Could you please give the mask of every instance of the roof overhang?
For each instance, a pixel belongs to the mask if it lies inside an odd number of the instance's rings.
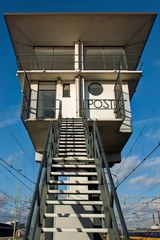
[[[156,17],[156,13],[26,13],[15,13],[11,14],[5,14],[5,18],[14,48],[16,56],[23,54],[32,54],[35,46],[73,46],[74,43],[79,40],[83,42],[87,46],[121,46],[125,48],[127,54],[133,54],[137,56],[136,59],[139,60],[148,37]]]

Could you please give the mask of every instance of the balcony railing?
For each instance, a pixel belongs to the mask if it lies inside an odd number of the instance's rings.
[[[74,55],[19,55],[17,63],[19,70],[73,70],[74,68],[75,61],[74,60]]]
[[[85,56],[84,54],[84,69],[91,70],[95,70],[93,69],[100,70],[134,70],[138,68],[139,69],[141,69],[142,65],[142,63],[137,60],[139,60],[137,55],[127,55],[119,54],[121,55],[116,54],[112,55],[107,54],[101,55],[86,54]]]
[[[142,66],[142,64],[139,60],[138,56],[136,55],[93,55],[87,54],[82,56],[76,55],[19,55],[17,63],[19,71],[20,70],[74,70],[76,65],[80,70],[137,70],[135,69],[141,70]]]

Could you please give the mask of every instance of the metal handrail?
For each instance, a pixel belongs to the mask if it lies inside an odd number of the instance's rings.
[[[116,190],[109,166],[108,160],[106,156],[105,150],[103,146],[101,138],[96,122],[94,122],[92,126],[89,127],[86,116],[85,115],[84,109],[82,109],[82,117],[84,125],[85,132],[87,145],[87,151],[90,157],[94,158],[96,163],[97,173],[100,185],[101,192],[102,194],[102,199],[104,207],[105,219],[105,224],[108,229],[110,237],[111,240],[120,240],[120,235],[114,211],[114,207],[113,204],[115,204],[123,232],[124,238],[126,240],[130,239],[129,238],[128,233],[122,212],[120,204],[118,198]],[[107,178],[104,169],[105,168],[107,172]],[[114,234],[111,229],[113,226],[114,232]],[[108,209],[109,211],[109,216],[108,213]]]
[[[106,177],[105,174],[102,174],[103,182],[106,182],[105,187],[108,188],[108,193],[110,193],[110,196],[109,201],[114,201],[117,211],[123,232],[124,238],[126,240],[130,239],[129,238],[129,237],[127,229],[123,215],[121,208],[116,190],[112,176],[110,169],[108,160],[107,159],[105,151],[100,134],[97,126],[96,122],[93,123],[93,127],[94,145],[95,150],[94,153],[95,153],[94,157],[100,162],[101,162],[101,165],[105,167],[106,171],[107,171],[107,178]],[[107,179],[108,178],[110,186],[110,192],[108,186]]]
[[[46,187],[49,180],[50,171],[52,158],[56,156],[58,147],[57,145],[59,136],[57,129],[54,129],[52,124],[50,124],[45,144],[43,155],[42,163],[39,172],[36,184],[32,202],[30,213],[28,217],[26,229],[24,237],[24,240],[34,239],[38,239],[36,234],[35,238],[36,228],[42,224],[42,222],[44,206],[41,205],[46,203],[42,199],[46,197]],[[58,126],[61,119],[61,114],[59,114],[59,118],[57,124]]]

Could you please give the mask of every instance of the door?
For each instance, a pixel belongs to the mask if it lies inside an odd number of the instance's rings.
[[[37,110],[37,118],[55,118],[56,114],[56,82],[54,81],[45,81],[41,82],[40,80],[38,88],[38,93]]]

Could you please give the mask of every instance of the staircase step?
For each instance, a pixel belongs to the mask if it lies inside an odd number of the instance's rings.
[[[61,144],[60,142],[59,146],[59,150],[61,148],[79,148],[77,149],[81,148],[85,148],[86,150],[86,146],[84,141],[84,144],[80,143],[82,144],[76,144],[78,143],[74,144],[67,143],[65,144]]]
[[[65,136],[61,137],[60,138],[60,142],[67,142],[65,141],[70,142],[75,142],[73,143],[77,142],[75,143],[80,142],[81,144],[81,141],[85,142],[85,137],[68,137],[70,136],[64,137]]]
[[[59,180],[59,181],[54,180],[50,180],[49,182],[50,184],[59,185],[98,185],[99,182],[97,181],[82,181],[78,180],[72,181]]]
[[[105,214],[92,214],[94,213],[88,214],[82,214],[66,213],[46,213],[43,215],[47,218],[63,217],[76,218],[104,218],[105,216]]]
[[[76,125],[80,126],[78,125],[83,126],[84,126],[83,122],[82,121],[78,121],[74,122],[70,121],[66,122],[67,121],[63,121],[62,123],[61,121],[61,126],[67,126],[65,125],[70,126],[78,126]]]
[[[108,229],[106,228],[73,228],[75,229],[69,228],[71,229],[67,228],[42,228],[42,231],[45,232],[63,232],[61,233],[66,232],[71,232],[86,233],[107,233],[108,231]]]
[[[60,171],[56,172],[51,172],[51,175],[54,176],[79,176],[77,177],[84,176],[97,176],[97,172],[69,172]]]
[[[72,123],[79,122],[83,123],[83,122],[82,118],[68,118],[64,119],[64,117],[61,121],[61,123],[68,122],[66,123],[71,122]]]
[[[87,201],[85,200],[81,201],[83,200],[76,200],[78,201],[72,200],[46,200],[46,204],[49,205],[102,205],[102,201],[91,201],[87,200]]]
[[[75,138],[73,139],[85,138],[84,133],[80,134],[80,133],[75,134],[69,133],[60,133],[60,139],[65,138]]]
[[[71,127],[73,128],[69,127],[71,128],[67,127],[61,127],[60,130],[60,132],[72,132],[76,133],[77,132],[83,132],[84,134],[84,129],[82,128],[76,128],[78,127],[75,128]]]
[[[68,125],[69,126],[63,125],[65,126],[61,126],[60,129],[62,131],[83,131],[84,133],[84,129],[83,125],[77,125],[73,126],[72,124],[72,126]]]
[[[82,122],[74,122],[76,123],[67,122],[69,123],[63,122],[61,123],[61,127],[72,127],[70,128],[75,127],[79,127],[83,128],[84,126]]]
[[[78,156],[76,157],[80,156],[78,157],[83,156],[87,156],[87,153],[85,152],[69,152],[65,153],[64,151],[64,153],[60,152],[58,154],[59,157],[63,157],[76,156],[74,157]]]
[[[85,152],[86,154],[86,148],[78,148],[80,149],[72,148],[62,148],[64,149],[60,148],[59,149],[59,153],[62,152],[67,152],[68,155],[68,152],[76,152],[74,153]]]
[[[85,139],[84,139],[81,141],[79,141],[79,139],[76,141],[70,140],[69,138],[66,142],[65,140],[64,138],[64,140],[60,140],[59,142],[60,146],[62,144],[77,144],[75,145],[79,144],[78,145],[84,144],[85,146]]]
[[[84,164],[86,165],[82,164],[52,164],[52,168],[90,168],[88,169],[92,168],[96,168],[96,165],[92,164],[93,165],[89,164],[88,165]]]
[[[100,190],[48,190],[48,193],[51,194],[86,194],[84,195],[88,194],[86,195],[93,194],[100,194]]]
[[[66,157],[68,158],[64,157],[61,157],[53,158],[53,161],[65,161],[63,162],[72,161],[70,162],[75,161],[79,161],[84,162],[82,161],[87,162],[95,162],[95,159],[94,158],[80,157],[70,156],[72,157]]]

